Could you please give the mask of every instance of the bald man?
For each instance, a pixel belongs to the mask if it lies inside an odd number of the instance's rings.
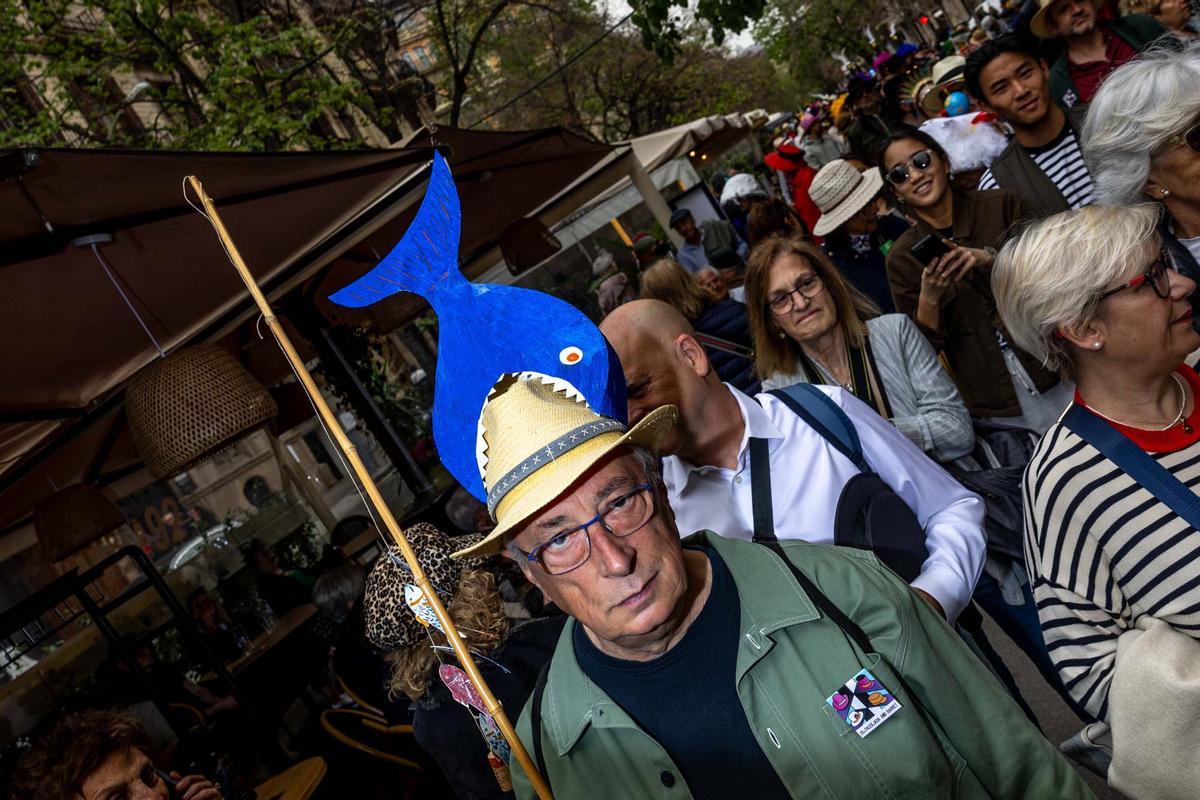
[[[658,301],[638,300],[619,307],[602,322],[601,329],[619,354],[628,386],[630,424],[661,404],[675,404],[680,410],[680,421],[661,447],[666,492],[683,536],[702,529],[719,530],[726,536],[750,540],[754,535],[750,439],[768,440],[770,492],[776,537],[829,544],[834,543],[834,517],[843,488],[859,471],[856,465],[773,395],[764,393],[752,398],[719,380],[687,320],[672,307]],[[985,559],[984,508],[982,501],[959,484],[877,413],[840,387],[818,386],[854,423],[867,464],[909,505],[924,528],[928,557],[911,585],[920,596],[952,622],[970,600]]]

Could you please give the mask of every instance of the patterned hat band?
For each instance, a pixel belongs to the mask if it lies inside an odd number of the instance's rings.
[[[625,434],[626,428],[620,421],[607,417],[602,417],[594,421],[574,429],[552,441],[525,459],[510,470],[492,486],[488,492],[488,511],[493,521],[497,521],[496,510],[503,498],[526,478],[533,474],[540,468],[565,455],[577,447],[603,434],[615,431]]]

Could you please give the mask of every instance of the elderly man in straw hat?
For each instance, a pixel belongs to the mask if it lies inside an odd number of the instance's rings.
[[[942,620],[868,553],[794,542],[768,547],[702,532],[681,542],[657,469],[654,451],[675,425],[676,409],[668,405],[649,412],[632,428],[600,416],[539,377],[506,378],[497,384],[480,417],[485,452],[481,469],[496,529],[462,556],[503,550],[543,592],[571,617],[518,723],[518,731],[559,798],[668,797],[720,798],[879,797],[1089,797],[1088,790]],[[514,769],[516,796],[532,797],[528,782]]]
[[[1050,93],[1053,100],[1065,108],[1090,102],[1102,81],[1115,69],[1131,60],[1167,30],[1151,16],[1137,14],[1129,15],[1116,20],[1100,22],[1097,14],[1102,0],[1037,0],[1038,9],[1030,23],[1030,31],[1040,39],[1063,39],[1065,44],[1059,56],[1050,67]]]

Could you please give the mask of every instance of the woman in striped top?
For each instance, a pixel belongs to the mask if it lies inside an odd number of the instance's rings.
[[[1183,359],[1200,345],[1200,337],[1192,327],[1189,297],[1196,284],[1171,269],[1156,228],[1160,211],[1144,204],[1130,208],[1099,206],[1061,213],[1033,225],[1001,251],[991,278],[999,309],[1015,342],[1078,384],[1074,402],[1128,438],[1193,491],[1200,485],[1200,416],[1194,403],[1200,380]],[[1200,639],[1200,533],[1060,420],[1044,436],[1025,474],[1026,557],[1046,643],[1067,691],[1096,719],[1108,721],[1108,693],[1116,659],[1117,638],[1147,616],[1163,620],[1181,633]]]

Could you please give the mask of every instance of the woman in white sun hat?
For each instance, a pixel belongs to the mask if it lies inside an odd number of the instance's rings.
[[[870,169],[861,172],[846,160],[838,159],[829,163],[817,173],[810,188],[810,195],[822,214],[813,229],[814,236],[824,237],[823,248],[836,267],[853,287],[868,297],[885,314],[893,313],[895,309],[886,273],[885,257],[891,245],[909,226],[903,219],[893,214],[880,214],[882,179],[876,170]]]

